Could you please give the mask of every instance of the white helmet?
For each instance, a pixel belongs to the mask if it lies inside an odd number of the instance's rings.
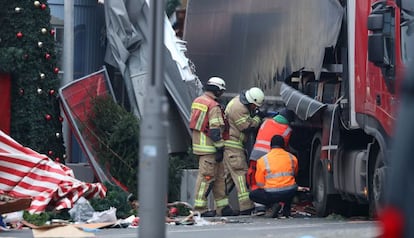
[[[212,77],[207,81],[206,85],[210,85],[217,86],[219,90],[226,90],[226,87],[225,82],[222,78],[218,77]]]
[[[263,91],[259,88],[255,87],[253,87],[251,88],[245,92],[245,94],[246,98],[249,103],[252,103],[259,107],[261,107],[263,103],[264,99],[264,95]]]

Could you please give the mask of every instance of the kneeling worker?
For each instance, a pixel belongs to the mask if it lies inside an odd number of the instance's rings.
[[[298,171],[298,161],[295,156],[284,149],[285,143],[284,138],[279,135],[274,135],[271,140],[271,151],[262,157],[257,161],[255,177],[258,188],[250,192],[249,197],[252,201],[265,205],[267,207],[272,207],[272,217],[277,218],[279,202],[283,202],[285,204],[283,207],[282,215],[286,217],[290,217],[291,203],[295,194],[298,189],[298,185],[296,183],[295,177]]]

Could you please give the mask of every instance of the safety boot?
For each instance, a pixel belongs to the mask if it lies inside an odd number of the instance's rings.
[[[238,216],[239,214],[238,212],[234,211],[231,207],[227,205],[228,206],[224,206],[226,207],[222,208],[221,212],[221,216]]]
[[[200,214],[201,217],[215,217],[216,215],[216,211],[214,210],[208,210],[210,211],[206,211]]]

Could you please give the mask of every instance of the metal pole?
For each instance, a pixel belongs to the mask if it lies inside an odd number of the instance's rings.
[[[146,94],[143,117],[141,121],[140,132],[140,152],[139,175],[139,201],[140,205],[139,209],[140,223],[138,234],[140,238],[158,238],[165,237],[165,221],[167,197],[168,154],[166,144],[166,130],[167,122],[166,117],[168,109],[167,99],[165,95],[163,79],[164,75],[164,61],[163,56],[164,40],[164,1],[154,0],[150,2],[149,36],[148,36],[150,55],[150,68],[149,77],[150,83]]]
[[[63,52],[63,80],[62,85],[65,85],[69,83],[73,80],[74,64],[74,4],[74,0],[64,0],[64,29]],[[67,120],[65,120],[62,125],[62,129],[64,138],[64,142],[66,145],[67,154],[70,150],[69,146],[71,143],[71,134]],[[62,116],[65,117],[65,116],[62,112]]]

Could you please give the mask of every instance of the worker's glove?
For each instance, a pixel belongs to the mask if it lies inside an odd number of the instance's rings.
[[[267,117],[267,111],[264,109],[257,108],[254,110],[253,117],[255,116],[259,116],[257,117],[263,118]]]
[[[215,161],[218,162],[222,162],[224,157],[224,147],[216,147]]]

